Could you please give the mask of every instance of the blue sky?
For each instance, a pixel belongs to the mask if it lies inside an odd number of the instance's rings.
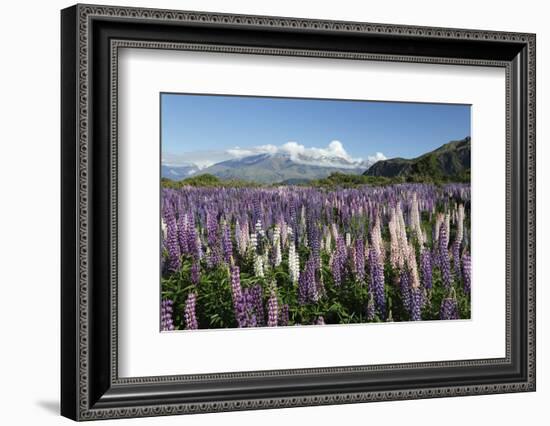
[[[259,146],[268,146],[267,151],[291,142],[305,151],[318,149],[348,156],[352,159],[366,159],[379,153],[388,158],[397,157],[412,158],[434,149],[447,142],[470,136],[470,105],[459,105],[357,101],[227,96],[172,94],[163,93],[161,97],[161,112],[162,154],[164,164],[175,164],[187,161],[211,163],[260,150]],[[333,140],[341,143],[328,146]]]

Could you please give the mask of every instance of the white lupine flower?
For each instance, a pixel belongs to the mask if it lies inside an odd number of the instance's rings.
[[[408,266],[411,276],[411,285],[414,289],[420,287],[420,283],[417,264],[416,260],[416,256],[414,248],[411,244],[408,248],[408,253],[407,262]]]
[[[260,277],[264,277],[264,267],[263,256],[257,255],[256,254],[254,261],[254,270],[255,276]]]
[[[202,244],[199,233],[197,233],[196,236],[196,244],[195,244],[197,252],[197,257],[199,261],[202,259],[203,255]]]
[[[351,236],[349,232],[348,231],[345,235],[345,240],[347,248],[348,247],[350,247],[351,243]]]
[[[372,243],[373,247],[377,252],[380,262],[383,264],[385,260],[385,253],[384,244],[382,239],[380,219],[377,215],[375,222],[371,235]]]
[[[445,218],[444,214],[442,213],[438,213],[436,217],[435,224],[434,237],[434,241],[438,241],[439,239],[439,233],[441,225],[444,222]]]
[[[399,247],[398,229],[398,225],[395,210],[392,206],[390,220],[388,224],[389,231],[390,237],[390,262],[393,268],[395,269],[403,265],[402,258],[402,254]]]
[[[399,249],[401,253],[400,257],[404,260],[408,257],[409,246],[407,237],[406,232],[406,228],[404,220],[403,213],[399,202],[396,207],[396,214],[398,227],[397,232],[399,244]],[[401,263],[400,267],[404,266]]]
[[[281,244],[281,236],[280,229],[278,225],[277,224],[274,228],[273,237],[273,245],[274,263],[275,267],[280,265],[282,261]]]
[[[300,219],[300,227],[303,231],[305,234],[306,230],[306,211],[305,206],[302,206],[301,210]]]
[[[338,238],[339,234],[337,226],[335,223],[333,223],[331,224],[332,238],[336,241]]]
[[[260,219],[257,220],[255,227],[256,233],[263,237],[264,235],[265,237],[265,232],[262,227],[262,224]]]
[[[420,222],[420,215],[418,202],[416,193],[413,193],[413,196],[411,210],[411,224],[414,231],[417,237],[420,246],[424,245],[425,241]]]
[[[240,224],[238,218],[235,223],[235,229],[234,234],[235,232],[235,238],[237,249],[239,253],[242,253],[242,249],[241,242],[242,244],[241,233],[241,229]]]
[[[281,246],[282,248],[286,247],[288,236],[288,229],[289,229],[285,221],[283,220],[281,220]]]
[[[329,232],[327,232],[325,238],[325,249],[328,253],[329,252],[331,251],[332,239],[332,234]]]
[[[243,257],[245,253],[249,246],[249,236],[248,223],[245,222],[239,227],[238,222],[236,225],[236,230],[238,226],[239,228],[238,246],[239,252]]]
[[[294,243],[292,242],[291,241],[289,248],[289,258],[288,262],[289,266],[289,274],[293,283],[298,283],[299,275],[299,258],[296,252]]]
[[[464,234],[464,224],[465,212],[464,205],[460,204],[458,208],[457,215],[457,225],[456,240],[459,244],[462,242]]]
[[[251,233],[249,238],[249,242],[248,247],[253,253],[256,253],[257,247],[257,238],[255,233]]]
[[[394,269],[402,269],[404,266],[408,258],[410,249],[407,237],[405,224],[403,214],[400,203],[397,203],[396,207],[391,207],[390,212],[390,220],[388,224],[390,239],[390,263]]]

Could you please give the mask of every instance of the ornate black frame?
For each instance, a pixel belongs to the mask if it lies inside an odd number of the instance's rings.
[[[535,391],[535,35],[530,34],[314,20],[82,5],[76,5],[61,12],[62,41],[62,145],[62,211],[61,354],[61,414],[75,420],[81,420],[299,406],[526,391]],[[116,213],[117,191],[117,52],[120,47],[171,49],[185,49],[278,55],[314,56],[355,60],[379,60],[493,66],[506,68],[507,138],[506,191],[507,195],[506,230],[507,341],[505,358],[477,360],[370,366],[329,367],[320,369],[288,370],[183,376],[119,378],[117,371],[117,230]]]

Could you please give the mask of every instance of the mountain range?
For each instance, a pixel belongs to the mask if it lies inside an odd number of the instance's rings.
[[[172,180],[177,181],[187,178],[197,173],[200,169],[197,165],[189,163],[179,165],[161,165],[161,176]]]
[[[415,177],[428,176],[432,178],[448,178],[469,175],[471,164],[471,138],[467,137],[461,140],[452,141],[432,151],[412,159],[395,158],[379,161],[366,170],[363,174],[367,176],[391,177],[402,177],[406,178]]]
[[[189,177],[210,174],[222,179],[239,179],[263,184],[280,183],[291,184],[304,183],[310,180],[324,178],[335,172],[351,174],[360,174],[373,164],[375,160],[355,161],[339,156],[321,156],[313,159],[306,156],[294,155],[282,152],[262,153],[219,162],[204,169],[192,164],[174,166],[162,165],[161,172],[162,177],[177,181]]]
[[[432,151],[413,159],[395,158],[378,161],[372,158],[366,161],[357,161],[338,155],[330,155],[316,156],[315,158],[282,152],[258,153],[238,158],[222,161],[207,167],[200,167],[192,163],[180,164],[176,166],[162,165],[161,173],[162,177],[175,181],[206,174],[212,175],[224,180],[229,179],[234,179],[265,184],[279,183],[288,184],[302,184],[312,180],[323,179],[336,172],[352,175],[361,175],[392,178],[396,177],[409,178],[414,177],[449,178],[466,175],[470,169],[470,136],[460,140],[450,142]]]
[[[239,159],[233,159],[221,162],[197,172],[196,175],[211,174],[222,179],[238,179],[252,181],[263,184],[304,182],[308,180],[323,178],[334,172],[360,174],[371,165],[363,162],[359,163],[351,162],[343,158],[330,158],[320,159],[314,163],[302,161],[298,158],[282,153],[269,154],[263,153]]]

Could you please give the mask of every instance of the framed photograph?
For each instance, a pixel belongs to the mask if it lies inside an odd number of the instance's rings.
[[[77,5],[61,11],[62,85],[62,342],[61,413],[74,420],[133,417],[529,391],[535,391],[535,35],[502,32],[84,5]]]

